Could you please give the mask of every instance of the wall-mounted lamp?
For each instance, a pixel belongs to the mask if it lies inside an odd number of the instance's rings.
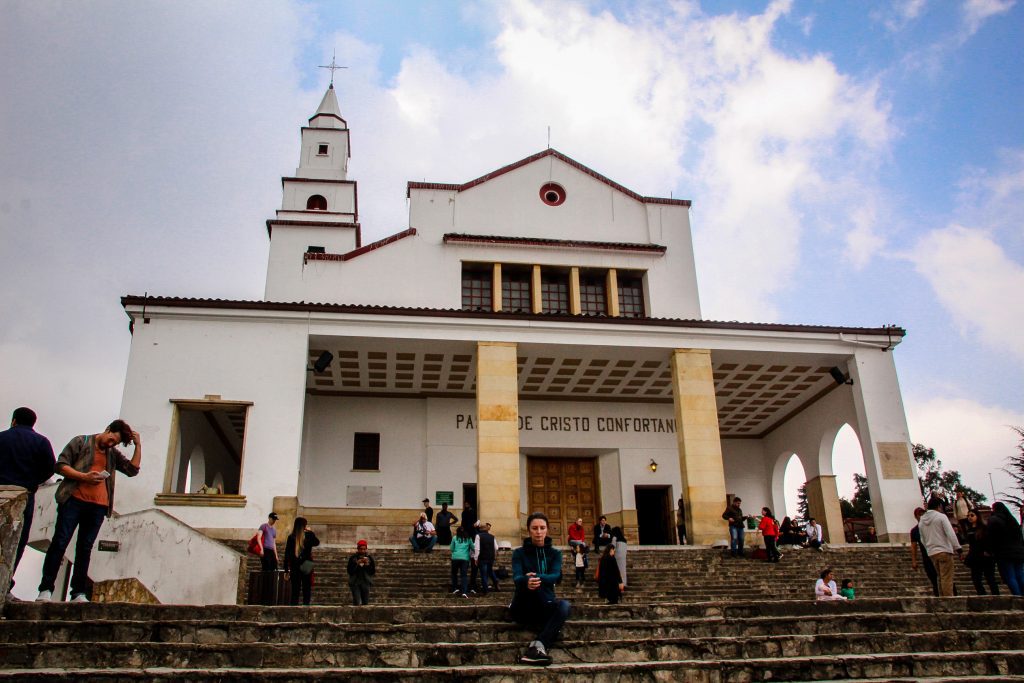
[[[853,385],[854,381],[838,367],[832,367],[829,372],[831,376],[837,385]]]
[[[658,467],[658,463],[655,460],[651,459],[649,466],[649,467],[652,472],[656,472]]]

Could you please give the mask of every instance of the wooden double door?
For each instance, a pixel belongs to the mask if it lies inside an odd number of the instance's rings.
[[[568,526],[581,517],[588,536],[599,515],[597,483],[597,467],[596,458],[551,458],[530,456],[527,460],[529,493],[528,498],[530,507],[527,513],[544,512],[549,520],[549,534],[555,545],[566,545],[568,536]]]

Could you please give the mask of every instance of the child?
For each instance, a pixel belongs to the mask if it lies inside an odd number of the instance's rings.
[[[849,600],[854,600],[855,594],[853,580],[848,578],[844,578],[841,583],[841,587],[838,593]]]
[[[585,581],[585,571],[589,565],[586,549],[586,546],[573,545],[571,546],[574,557],[575,577],[575,588],[583,588]]]

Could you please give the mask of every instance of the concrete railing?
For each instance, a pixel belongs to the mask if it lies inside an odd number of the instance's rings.
[[[92,555],[89,575],[94,582],[136,579],[162,603],[199,605],[214,604],[236,604],[239,573],[243,555],[210,538],[163,511],[153,508],[111,517],[103,522]],[[28,543],[35,549],[46,552],[53,534],[56,520],[55,482],[40,487],[36,495],[36,510]],[[67,560],[74,562],[75,539],[71,539],[65,555]]]

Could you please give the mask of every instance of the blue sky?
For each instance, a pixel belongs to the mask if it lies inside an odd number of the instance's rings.
[[[641,193],[691,198],[702,302],[707,318],[874,326],[894,322],[910,332],[896,354],[912,438],[934,448],[980,490],[1017,443],[1007,424],[1024,425],[1024,227],[1024,6],[1012,0],[907,0],[889,3],[793,2],[378,2],[58,3],[0,0],[0,238],[6,263],[0,281],[8,295],[0,304],[0,413],[28,403],[40,412],[40,428],[59,446],[74,434],[97,429],[118,411],[130,339],[118,297],[125,293],[260,299],[266,264],[265,220],[280,203],[280,179],[296,167],[299,128],[322,97],[332,50],[348,68],[335,78],[342,107],[353,133],[351,176],[359,181],[364,239],[373,240],[406,228],[404,185],[409,179],[462,182],[542,149],[551,125],[553,147]],[[836,467],[842,491],[859,465],[848,444],[839,446]]]

